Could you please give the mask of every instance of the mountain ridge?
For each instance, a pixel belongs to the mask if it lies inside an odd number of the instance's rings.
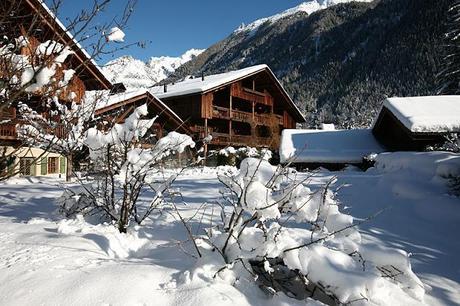
[[[190,49],[182,55],[178,57],[163,56],[157,57],[152,57],[146,62],[136,59],[130,55],[123,56],[109,62],[102,67],[103,72],[112,83],[123,83],[128,88],[147,88],[152,86],[171,75],[178,67],[184,64],[203,52],[205,50],[197,49]]]
[[[444,22],[449,0],[378,0],[371,2],[351,2],[334,5],[310,14],[300,11],[282,18],[272,23],[262,23],[256,31],[234,32],[224,39],[211,46],[191,61],[178,68],[173,76],[163,82],[173,82],[187,75],[211,74],[229,71],[263,63],[269,65],[298,106],[307,114],[308,127],[315,127],[322,123],[334,123],[342,128],[363,127],[370,126],[385,97],[392,96],[430,95],[435,93],[436,77],[443,51]]]

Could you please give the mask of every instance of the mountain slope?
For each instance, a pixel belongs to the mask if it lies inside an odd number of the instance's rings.
[[[204,50],[191,49],[179,57],[169,57],[165,56],[159,57],[152,57],[147,63],[129,56],[124,56],[109,62],[103,67],[103,71],[111,82],[115,83],[122,82],[126,87],[133,88],[147,88],[166,78],[180,66],[185,63],[191,60],[195,57],[203,52]]]
[[[399,96],[432,94],[436,86],[435,78],[442,52],[443,25],[449,0],[381,0],[369,3],[353,2],[335,5],[309,14],[304,10],[294,10],[292,14],[288,14],[262,22],[256,22],[257,27],[242,27],[223,40],[215,44],[191,61],[176,70],[175,75],[181,77],[192,74],[205,74],[216,73],[263,63],[267,64],[272,68],[300,108],[304,110],[311,127],[321,122],[333,122],[342,127],[369,126],[383,99],[387,96]]]

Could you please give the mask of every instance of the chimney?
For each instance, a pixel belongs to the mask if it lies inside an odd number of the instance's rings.
[[[167,84],[164,84],[164,93],[167,93]]]
[[[204,72],[202,72],[201,75],[202,82],[203,81],[205,80]]]

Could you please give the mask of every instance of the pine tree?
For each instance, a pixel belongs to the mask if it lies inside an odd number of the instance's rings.
[[[448,11],[447,32],[445,35],[446,45],[446,53],[442,65],[442,69],[438,76],[439,87],[438,94],[460,94],[460,0],[455,0]]]

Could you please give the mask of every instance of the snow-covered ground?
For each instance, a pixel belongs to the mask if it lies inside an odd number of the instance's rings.
[[[196,265],[196,260],[183,251],[193,251],[188,244],[179,243],[188,239],[185,229],[170,210],[151,216],[154,221],[141,228],[134,228],[126,235],[119,234],[114,227],[106,225],[91,225],[80,219],[66,220],[56,212],[55,199],[61,195],[64,183],[57,178],[16,178],[0,185],[0,294],[0,304],[5,305],[202,305],[212,303],[218,305],[292,305],[296,301],[281,296],[270,300],[259,290],[248,284],[246,289],[242,290],[221,282],[191,282],[187,271]],[[365,239],[411,252],[413,270],[424,282],[426,289],[425,304],[430,305],[456,305],[460,299],[460,263],[457,259],[460,251],[457,234],[460,217],[460,199],[449,194],[444,176],[460,170],[459,155],[433,153],[433,156],[407,155],[380,155],[376,168],[363,172],[351,168],[341,172],[321,171],[315,174],[312,185],[319,186],[335,175],[339,178],[333,187],[339,188],[338,198],[349,213],[359,218],[365,218],[383,209],[387,209],[374,219],[360,227]],[[220,185],[214,169],[191,169],[175,184],[184,194],[187,205],[180,205],[180,212],[186,217],[192,216],[197,208],[218,198]],[[202,220],[198,217],[191,223],[193,233],[200,230]],[[211,218],[208,210],[203,222]]]

